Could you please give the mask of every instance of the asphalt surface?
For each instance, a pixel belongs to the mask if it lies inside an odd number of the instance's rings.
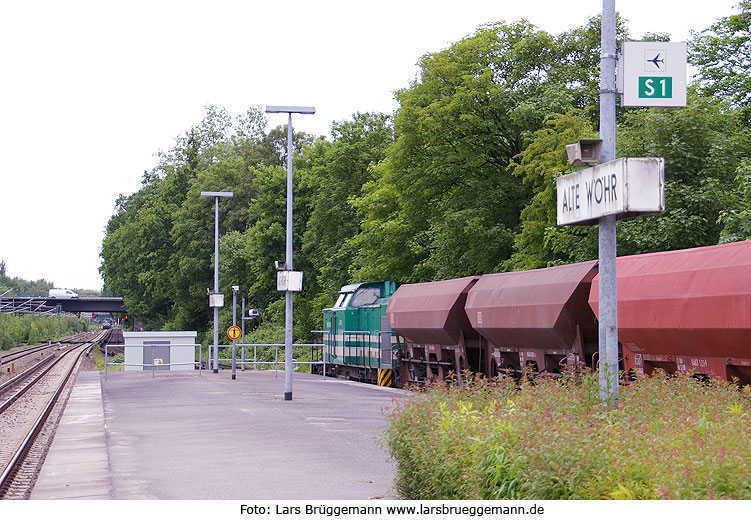
[[[153,379],[150,372],[109,372],[107,382],[99,372],[82,372],[31,498],[38,499],[73,499],[104,498],[134,500],[311,500],[396,498],[392,485],[395,469],[378,438],[385,427],[384,409],[406,392],[305,374],[294,374],[292,401],[284,401],[284,372],[239,370],[235,381],[229,372],[157,372]]]

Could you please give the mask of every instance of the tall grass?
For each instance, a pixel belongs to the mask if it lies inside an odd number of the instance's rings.
[[[599,399],[597,375],[582,375],[557,380],[541,378],[534,383],[488,382],[470,378],[462,388],[436,384],[392,406],[384,443],[398,465],[396,488],[407,499],[751,499],[751,393],[727,383],[702,383],[689,376],[669,378],[663,375],[650,376],[622,388],[617,409],[607,410]]]

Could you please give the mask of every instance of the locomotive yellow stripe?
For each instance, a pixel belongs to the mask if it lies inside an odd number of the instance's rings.
[[[392,369],[379,369],[378,372],[377,385],[385,387],[393,387],[394,377],[394,373]]]

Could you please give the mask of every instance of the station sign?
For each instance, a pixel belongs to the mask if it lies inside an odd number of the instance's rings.
[[[299,271],[277,271],[277,291],[284,291],[301,292],[302,290],[303,272]]]
[[[616,215],[617,219],[627,218],[664,211],[664,158],[621,158],[559,177],[556,182],[557,188],[557,225],[577,224],[582,225],[597,223],[600,218],[610,215]]]
[[[622,95],[621,100],[624,107],[686,107],[687,95],[687,47],[685,42],[623,42],[621,56],[618,62],[618,90]]]

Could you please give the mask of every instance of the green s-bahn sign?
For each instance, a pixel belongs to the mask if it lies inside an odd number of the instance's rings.
[[[639,77],[638,82],[638,94],[639,98],[648,98],[669,99],[673,97],[673,86],[672,77]]]

